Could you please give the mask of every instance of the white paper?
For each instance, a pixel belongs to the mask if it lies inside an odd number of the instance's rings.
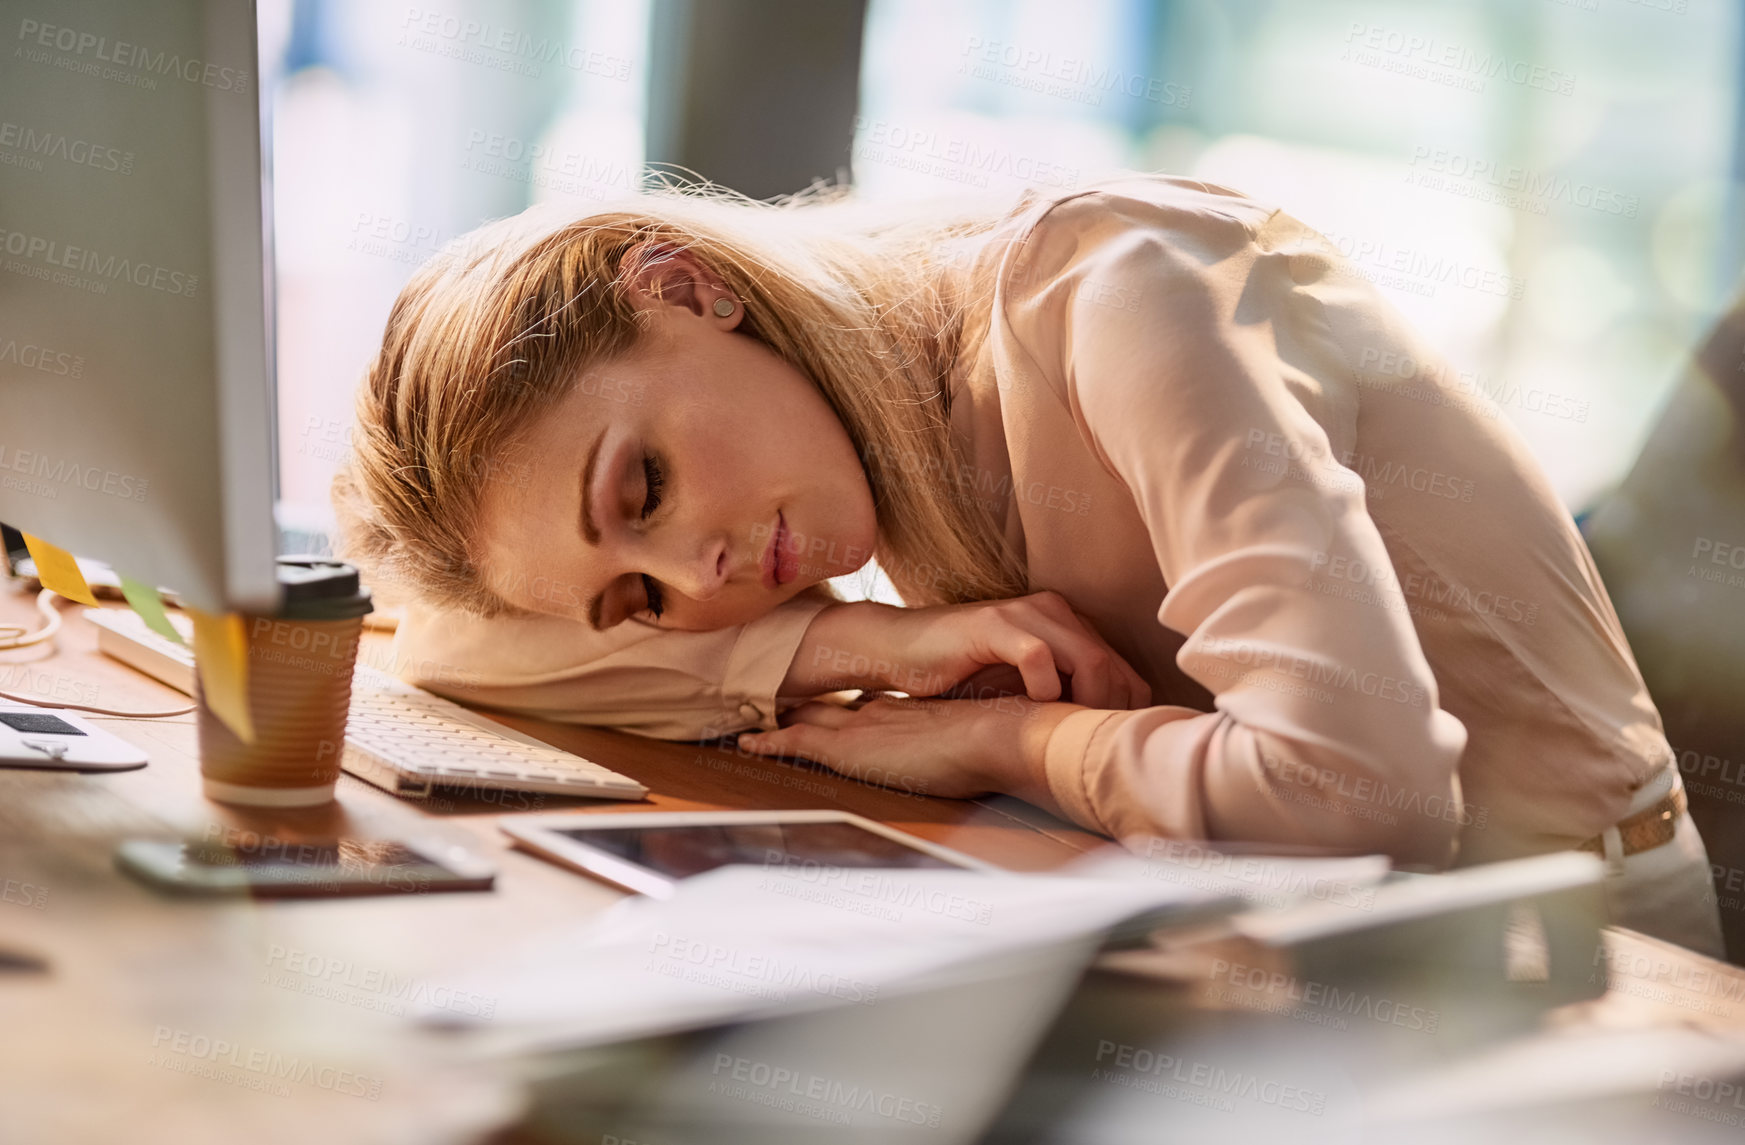
[[[955,870],[838,868],[808,864],[790,867],[728,866],[684,881],[673,899],[629,899],[595,922],[529,947],[461,982],[474,995],[495,1001],[486,1015],[462,1015],[426,1006],[425,1020],[493,1029],[514,1044],[584,1045],[820,1006],[865,1004],[918,986],[946,971],[972,972],[977,961],[1048,944],[1080,942],[1140,913],[1203,905],[1226,896],[1165,881],[995,874]]]
[[[1221,852],[1203,843],[1158,839],[1145,854],[1113,846],[1092,853],[1066,868],[1066,873],[1089,877],[1153,881],[1208,893],[1241,897],[1253,908],[1285,910],[1316,902],[1359,907],[1373,896],[1373,888],[1389,875],[1392,861],[1385,855],[1326,858],[1307,858]]]

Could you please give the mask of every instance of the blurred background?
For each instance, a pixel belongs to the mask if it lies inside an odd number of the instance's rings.
[[[289,523],[323,521],[328,479],[345,451],[351,391],[378,339],[393,296],[415,267],[449,237],[538,201],[573,202],[579,210],[636,187],[647,163],[680,165],[759,197],[800,189],[813,180],[852,181],[863,196],[894,198],[1039,186],[1068,190],[1119,169],[1162,171],[1220,182],[1279,205],[1323,231],[1450,355],[1470,389],[1490,395],[1529,439],[1573,511],[1583,510],[1627,472],[1693,343],[1718,311],[1739,271],[1738,130],[1745,31],[1733,0],[495,0],[431,0],[411,5],[267,0],[263,13],[275,140],[282,494]]]

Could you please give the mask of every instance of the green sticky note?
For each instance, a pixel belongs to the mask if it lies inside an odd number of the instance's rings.
[[[179,644],[185,643],[180,633],[170,621],[158,591],[153,587],[122,576],[121,581],[123,594],[128,602],[151,630]]]

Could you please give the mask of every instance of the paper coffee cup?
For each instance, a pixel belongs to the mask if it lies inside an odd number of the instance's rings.
[[[369,590],[361,585],[356,568],[344,562],[314,557],[284,557],[277,564],[284,599],[277,617],[244,615],[248,671],[248,700],[256,741],[246,744],[208,709],[196,678],[199,741],[204,794],[213,800],[233,804],[289,807],[319,805],[332,801],[341,766],[353,675],[364,617],[372,608]]]

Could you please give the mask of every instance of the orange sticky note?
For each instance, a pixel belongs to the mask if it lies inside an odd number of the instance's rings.
[[[67,598],[86,605],[99,605],[71,554],[36,537],[24,533],[26,544],[37,570],[37,575],[43,586]]]
[[[247,638],[243,618],[235,613],[213,616],[184,604],[184,610],[193,618],[195,633],[195,659],[205,703],[215,716],[245,743],[252,745],[256,739],[248,698]]]

